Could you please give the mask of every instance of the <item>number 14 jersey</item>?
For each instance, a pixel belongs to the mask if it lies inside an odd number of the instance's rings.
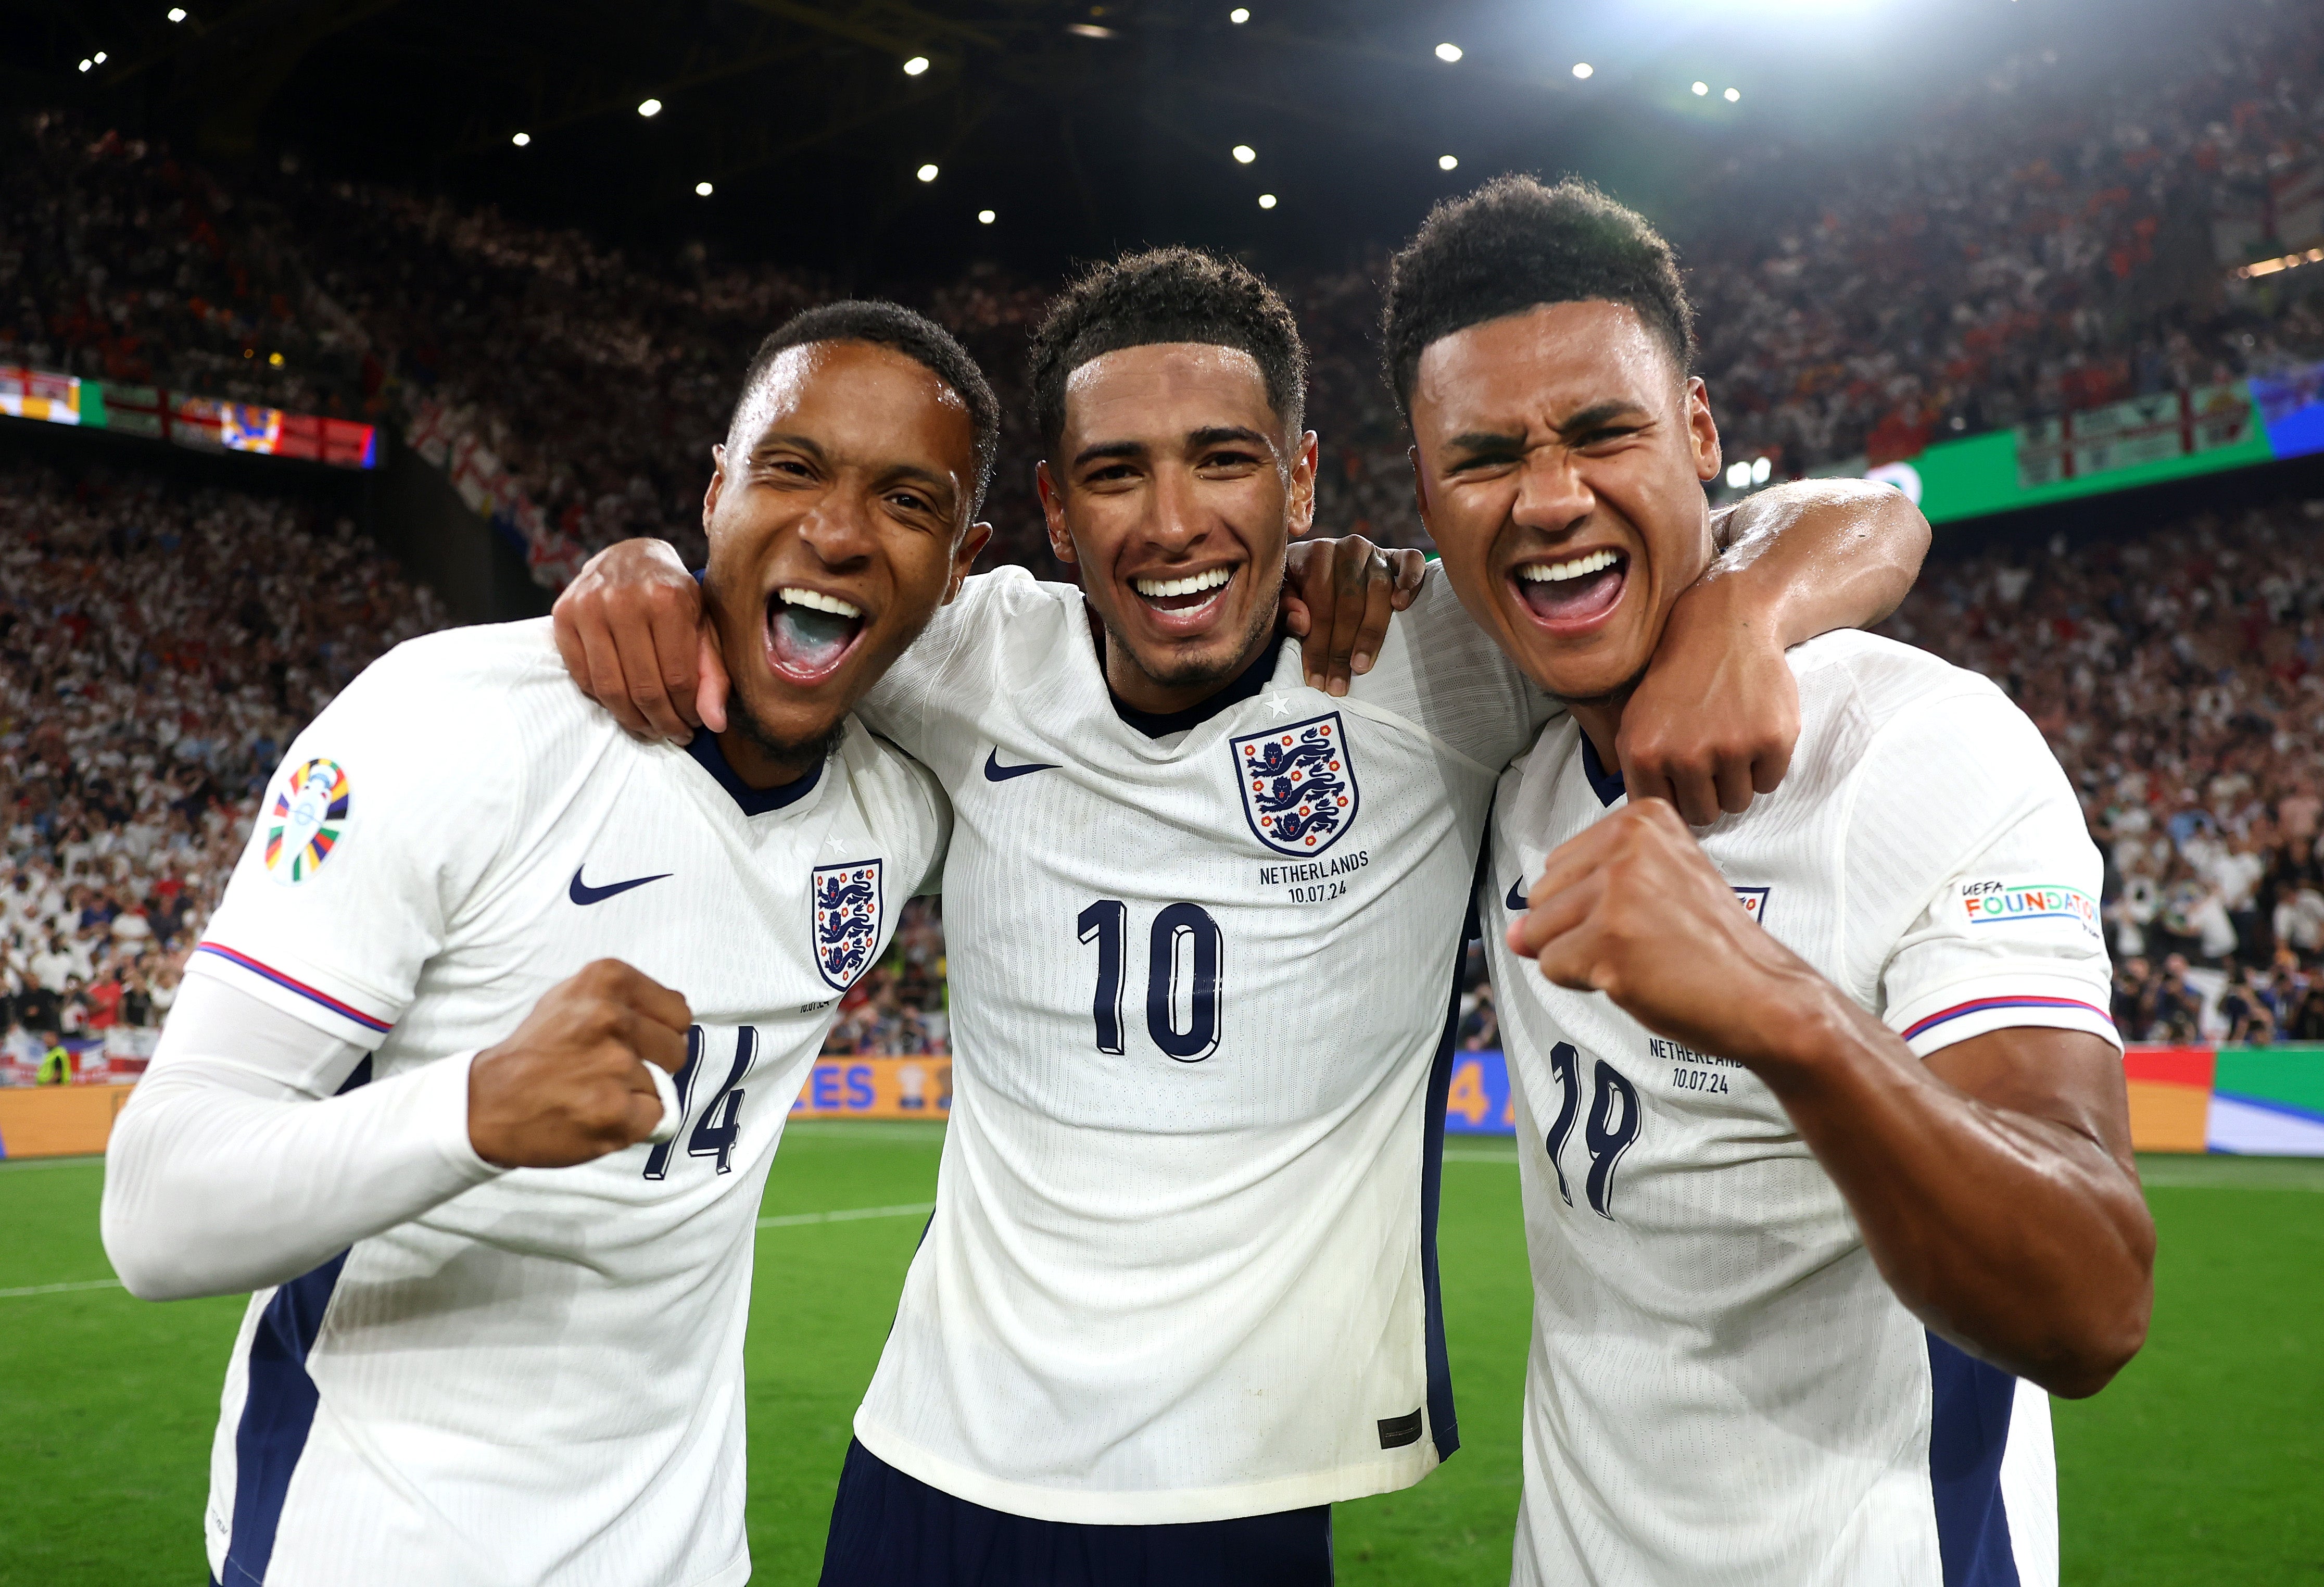
[[[1547,710],[1432,575],[1367,675],[1341,700],[1303,686],[1296,644],[1286,642],[1199,714],[1134,725],[1111,702],[1080,592],[1009,570],[976,578],[865,703],[864,719],[930,767],[953,796],[956,824],[945,879],[954,1088],[934,1215],[855,1429],[872,1453],[922,1481],[989,1509],[1056,1521],[1131,1525],[1210,1520],[1311,1506],[1409,1485],[1453,1447],[1433,1289],[1434,1124],[1465,905],[1494,777]]]

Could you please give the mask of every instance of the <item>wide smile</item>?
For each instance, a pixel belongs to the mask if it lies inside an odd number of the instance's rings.
[[[801,687],[814,687],[827,681],[840,669],[868,628],[869,622],[862,607],[844,598],[801,586],[780,586],[767,598],[765,651],[770,668],[779,678]]]
[[[1221,566],[1189,574],[1168,576],[1136,576],[1128,580],[1132,594],[1158,627],[1170,633],[1188,634],[1202,631],[1217,615],[1239,576],[1239,567]]]
[[[1536,625],[1555,634],[1576,635],[1599,625],[1617,609],[1626,586],[1629,558],[1626,553],[1609,547],[1559,558],[1543,556],[1517,564],[1507,577],[1518,604]]]

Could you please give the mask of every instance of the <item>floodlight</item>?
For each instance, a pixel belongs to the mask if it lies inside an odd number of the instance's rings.
[[[903,62],[902,71],[908,77],[917,77],[927,71],[931,64],[929,59],[925,56],[915,56]]]
[[[1723,97],[1730,104],[1739,102],[1740,95],[1738,90],[1733,88],[1729,88],[1724,90]]]
[[[1594,69],[1587,62],[1575,63],[1572,69],[1572,76],[1578,79],[1586,79],[1592,76]]]
[[[1249,22],[1251,14],[1248,8],[1237,7],[1229,13],[1229,19],[1232,24],[1240,25]]]
[[[108,58],[106,51],[100,51],[96,52],[92,58],[95,63],[101,64],[105,63]]]
[[[1439,157],[1437,162],[1440,171],[1450,171],[1455,170],[1459,163],[1457,157],[1450,153]]]
[[[918,180],[924,183],[931,183],[936,180],[939,173],[939,168],[935,163],[926,163],[918,168],[916,174]]]
[[[88,58],[84,58],[78,63],[78,69],[82,73],[86,73],[92,69],[93,62]]]
[[[268,360],[269,365],[279,368],[282,366],[284,363],[283,355],[279,350],[270,353]]]
[[[173,7],[166,14],[168,21],[173,23],[180,23],[186,20],[188,14],[183,7]]]
[[[1751,463],[1750,475],[1752,483],[1756,485],[1767,484],[1772,475],[1772,459],[1764,455]]]
[[[987,208],[978,211],[977,217],[980,224],[989,226],[994,223],[998,217],[994,210]]]
[[[520,148],[528,147],[531,140],[530,133],[520,131],[512,134],[511,142],[513,145]]]
[[[1244,144],[1237,144],[1231,151],[1232,157],[1238,163],[1250,164],[1256,160],[1256,152],[1250,146]]]
[[[1259,206],[1263,209],[1271,209],[1277,207],[1277,201],[1276,195],[1269,193],[1263,193],[1258,198]]]
[[[1447,63],[1454,63],[1462,59],[1463,51],[1456,45],[1450,42],[1442,42],[1435,47],[1434,53],[1439,60]]]
[[[662,102],[657,98],[649,97],[640,103],[637,108],[639,115],[645,118],[650,118],[659,114],[663,107]]]
[[[714,189],[714,184],[706,180],[696,183],[694,190],[698,197],[706,198],[712,196]]]
[[[1726,483],[1729,489],[1746,489],[1751,482],[1752,465],[1748,462],[1739,461],[1729,466],[1726,471]]]
[[[1698,80],[1691,85],[1692,92],[1698,97],[1707,96],[1710,91],[1707,83]]]

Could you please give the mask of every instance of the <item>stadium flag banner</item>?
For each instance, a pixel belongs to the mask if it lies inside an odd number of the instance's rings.
[[[142,385],[104,383],[22,366],[0,365],[0,414],[164,440],[200,449],[238,451],[300,458],[346,468],[371,469],[379,466],[377,429],[368,423],[210,399]]]
[[[103,428],[106,423],[106,410],[100,384],[67,374],[41,371],[20,365],[0,365],[0,413],[28,420],[80,427]]]
[[[1932,523],[1969,519],[2324,451],[2324,364],[2265,376],[2141,396],[2022,426],[1932,445],[1912,459],[1883,465],[1868,475],[1906,491]]]
[[[952,1096],[950,1056],[943,1055],[901,1056],[836,1056],[818,1059],[791,1109],[790,1118],[822,1120],[843,1119],[921,1121],[945,1119]]]

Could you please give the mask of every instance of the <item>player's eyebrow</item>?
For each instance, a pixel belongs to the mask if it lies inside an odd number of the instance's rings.
[[[1093,461],[1108,458],[1140,459],[1148,456],[1149,448],[1145,442],[1130,439],[1094,443],[1082,449],[1073,458],[1073,466],[1077,467]]]
[[[752,448],[751,456],[755,458],[775,449],[787,447],[805,452],[820,462],[827,461],[824,448],[810,437],[799,434],[768,431],[762,434]]]
[[[1480,456],[1517,453],[1524,449],[1524,436],[1520,433],[1472,430],[1455,435],[1445,443],[1446,448],[1464,461]]]
[[[1272,454],[1274,447],[1268,438],[1259,431],[1242,426],[1209,426],[1192,430],[1187,436],[1186,447],[1191,453],[1219,446],[1238,443],[1259,447]]]
[[[1557,427],[1561,438],[1569,438],[1601,429],[1613,422],[1629,417],[1646,418],[1648,413],[1639,403],[1623,399],[1612,399],[1595,404],[1571,416]]]

